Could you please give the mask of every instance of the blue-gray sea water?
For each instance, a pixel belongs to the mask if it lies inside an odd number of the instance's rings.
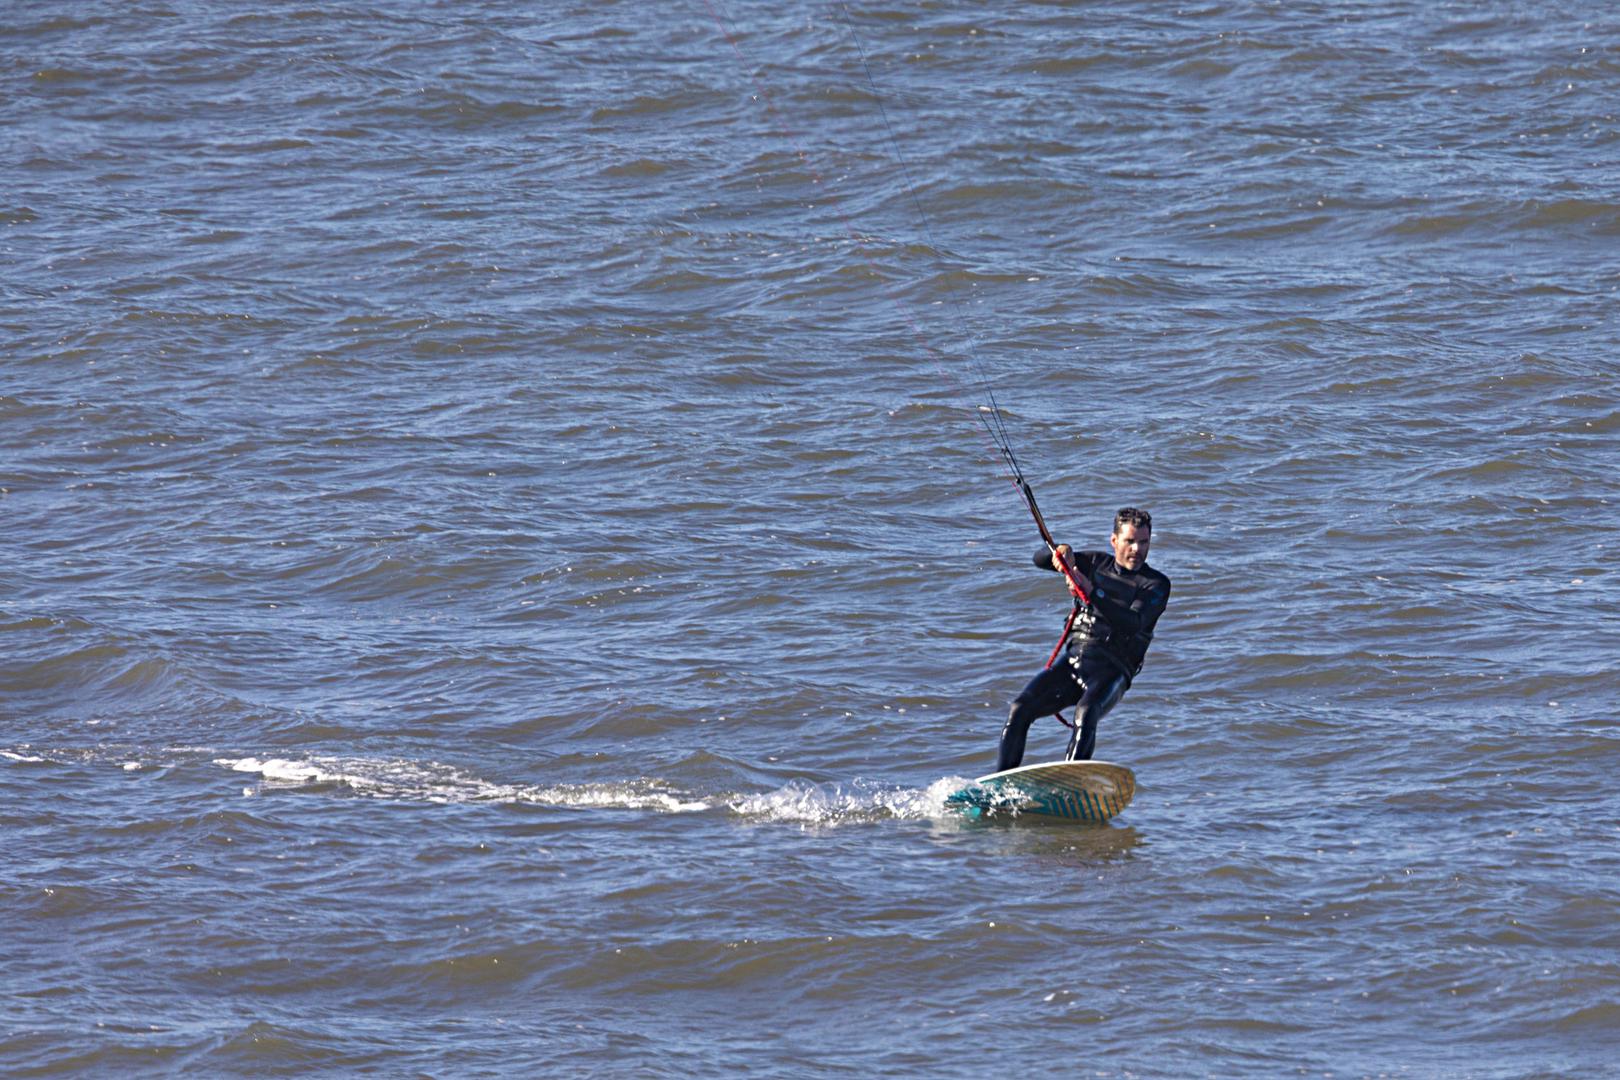
[[[1100,1076],[1612,1076],[1620,1049],[1620,527],[1620,22],[1598,2],[949,2],[550,4],[17,0],[0,32],[0,1071],[10,1076],[984,1076],[1036,1070]],[[1078,547],[1102,547],[1118,506],[1153,512],[1153,562],[1176,586],[1144,671],[1100,732],[1098,756],[1136,769],[1136,801],[1103,828],[959,818],[942,796],[990,768],[1007,703],[1047,657],[1068,603],[1061,581],[1029,565],[1040,539],[983,425],[991,394],[1053,531]],[[1067,732],[1042,721],[1027,760],[1060,757]]]

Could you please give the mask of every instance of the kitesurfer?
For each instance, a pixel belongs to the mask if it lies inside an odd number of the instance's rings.
[[[1156,624],[1168,602],[1172,583],[1164,574],[1146,565],[1151,536],[1151,516],[1145,511],[1127,506],[1116,513],[1110,541],[1111,551],[1073,551],[1067,543],[1037,551],[1034,562],[1041,568],[1062,572],[1060,561],[1066,559],[1087,602],[1075,598],[1075,613],[1059,656],[1031,680],[1012,703],[1000,740],[997,771],[1015,768],[1022,763],[1028,729],[1035,719],[1076,705],[1074,731],[1066,753],[1066,760],[1090,760],[1100,719],[1115,705],[1140,670]]]

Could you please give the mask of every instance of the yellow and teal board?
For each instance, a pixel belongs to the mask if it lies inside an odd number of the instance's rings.
[[[947,797],[945,804],[966,811],[971,816],[1032,814],[1075,821],[1102,823],[1122,812],[1135,794],[1135,776],[1127,766],[1098,761],[1064,761],[1028,765],[980,777],[973,785]]]

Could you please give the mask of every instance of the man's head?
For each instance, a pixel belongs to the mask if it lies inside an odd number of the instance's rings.
[[[1119,510],[1115,516],[1113,530],[1110,540],[1116,563],[1126,570],[1138,570],[1145,564],[1150,546],[1152,521],[1149,512],[1132,507],[1127,507]]]

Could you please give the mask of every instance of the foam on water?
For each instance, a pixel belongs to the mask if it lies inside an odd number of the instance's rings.
[[[487,780],[446,764],[398,759],[375,759],[355,757],[316,756],[305,758],[219,758],[214,763],[234,771],[260,774],[265,788],[298,788],[315,785],[341,785],[357,794],[373,798],[413,800],[437,803],[496,802],[537,804],[562,807],[644,809],[675,813],[707,810],[709,805],[654,779],[640,779],[618,783],[539,785],[501,783]]]
[[[939,818],[947,815],[945,799],[971,782],[961,777],[944,777],[921,789],[882,784],[858,778],[849,784],[819,784],[797,779],[774,791],[739,797],[729,804],[735,812],[746,817],[772,821],[819,825],[833,825],[870,822],[888,818],[915,819]]]

